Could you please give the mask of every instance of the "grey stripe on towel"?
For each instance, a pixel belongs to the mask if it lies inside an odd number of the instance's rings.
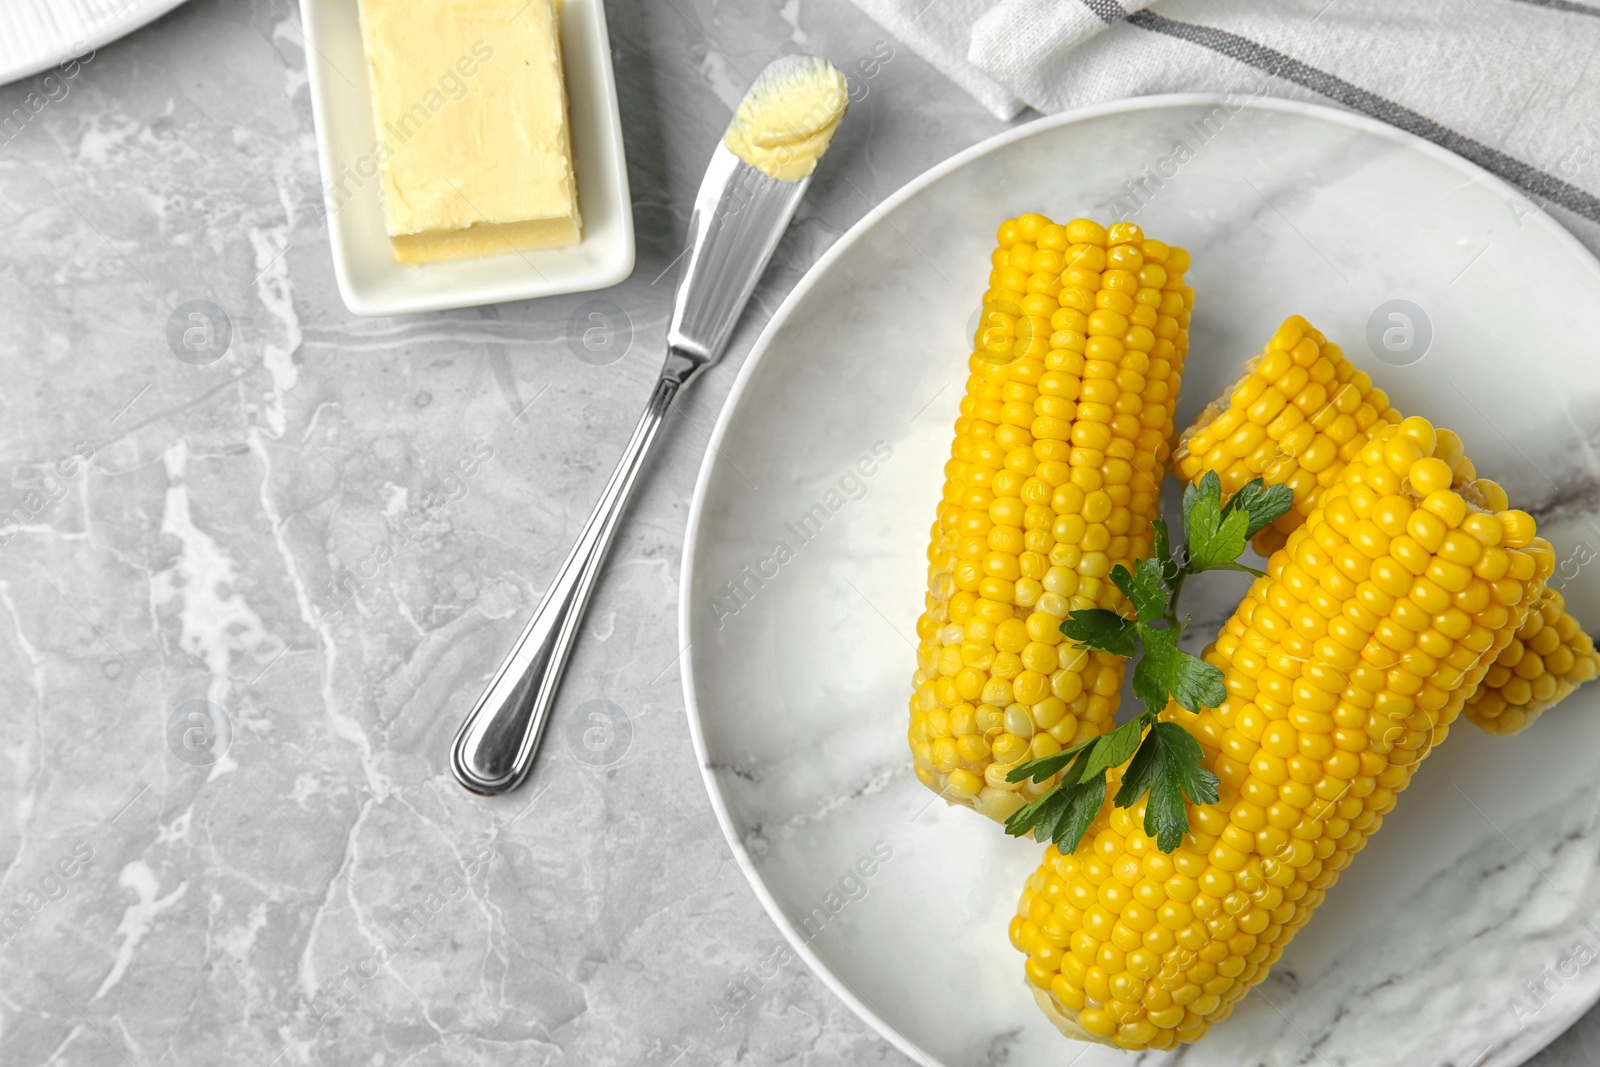
[[[1167,18],[1146,9],[1129,14],[1116,0],[1080,0],[1093,13],[1108,24],[1120,22],[1196,44],[1280,78],[1294,82],[1329,99],[1442,146],[1529,193],[1538,200],[1557,204],[1600,224],[1600,199],[1583,189],[1435,121],[1404,106],[1248,38],[1213,27]],[[1559,0],[1523,0],[1544,6],[1584,10],[1589,14],[1600,14],[1598,10]]]

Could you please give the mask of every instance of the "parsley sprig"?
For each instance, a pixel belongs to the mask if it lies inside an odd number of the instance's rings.
[[[1182,725],[1156,718],[1172,702],[1192,713],[1220,704],[1227,695],[1221,670],[1179,647],[1178,640],[1189,620],[1178,621],[1177,603],[1187,577],[1208,570],[1235,570],[1260,576],[1264,573],[1237,562],[1250,538],[1290,509],[1294,493],[1286,486],[1265,487],[1259,478],[1248,483],[1223,504],[1219,477],[1213,471],[1183,493],[1185,548],[1175,555],[1164,520],[1154,521],[1153,558],[1135,561],[1132,571],[1118,564],[1109,577],[1131,604],[1133,618],[1105,609],[1074,610],[1059,628],[1076,646],[1137,660],[1131,686],[1146,708],[1140,715],[1116,729],[1055,754],[1021,764],[1009,772],[1007,780],[1044,782],[1060,771],[1057,784],[1016,811],[1005,823],[1008,834],[1053,841],[1062,853],[1073,852],[1105,801],[1108,770],[1128,762],[1114,805],[1129,808],[1148,793],[1144,827],[1162,852],[1173,852],[1190,828],[1185,803],[1216,803],[1219,779],[1201,764],[1202,747]]]

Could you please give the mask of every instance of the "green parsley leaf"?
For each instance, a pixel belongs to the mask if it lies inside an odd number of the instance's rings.
[[[1137,653],[1135,623],[1106,608],[1074,609],[1060,625],[1060,631],[1077,645],[1131,659]]]
[[[1007,775],[1007,781],[1016,782],[1031,778],[1034,782],[1042,782],[1069,765],[1079,756],[1098,745],[1101,738],[1095,737],[1054,754],[1022,763],[1011,769]],[[1078,776],[1071,777],[1067,784],[1074,784],[1081,775],[1082,768],[1078,767]]]
[[[1184,795],[1191,803],[1212,804],[1218,802],[1220,782],[1216,775],[1203,765],[1204,753],[1198,741],[1180,724],[1162,721],[1154,728],[1175,760],[1178,781]]]
[[[1213,530],[1220,520],[1221,504],[1221,482],[1215,471],[1208,471],[1198,484],[1190,484],[1185,487],[1182,500],[1185,535],[1191,540],[1202,524],[1208,532]]]
[[[1176,849],[1190,828],[1185,803],[1208,804],[1217,802],[1219,782],[1214,774],[1201,765],[1203,752],[1198,743],[1185,729],[1176,723],[1160,722],[1152,728],[1130,764],[1114,802],[1118,807],[1131,807],[1147,792],[1149,796],[1144,822],[1144,831],[1156,839],[1157,847],[1165,853]]]
[[[1012,836],[1023,836],[1033,831],[1037,840],[1047,840],[1070,797],[1070,790],[1057,788],[1046,792],[1023,805],[1008,817],[1005,824],[1006,832]]]
[[[1189,571],[1197,572],[1232,564],[1245,549],[1249,519],[1247,512],[1240,511],[1224,514],[1214,498],[1201,498],[1194,510],[1194,523],[1188,530]]]
[[[1166,612],[1169,596],[1163,583],[1159,564],[1151,560],[1135,560],[1132,573],[1120,563],[1111,570],[1110,578],[1134,606],[1139,622],[1145,622],[1162,618]]]
[[[1065,855],[1075,851],[1087,830],[1103,807],[1107,789],[1105,773],[1101,773],[1074,786],[1071,790],[1066,803],[1049,836],[1060,852]]]
[[[1216,707],[1226,699],[1225,677],[1219,669],[1177,646],[1178,631],[1139,624],[1139,635],[1145,652],[1134,669],[1133,690],[1153,713],[1163,710],[1170,698],[1191,713],[1198,713],[1202,707]]]
[[[1262,479],[1258,477],[1249,482],[1234,494],[1223,511],[1224,517],[1233,512],[1244,512],[1249,516],[1244,538],[1249,539],[1290,510],[1294,500],[1293,491],[1284,485],[1265,487]]]
[[[1160,566],[1160,571],[1163,582],[1169,585],[1178,575],[1180,568],[1174,559],[1170,548],[1169,533],[1165,520],[1158,518],[1152,521],[1154,561]]]
[[[1146,724],[1141,716],[1099,737],[1098,743],[1086,762],[1082,777],[1087,779],[1110,768],[1121,765],[1133,756],[1143,736]]]
[[[1006,822],[1007,833],[1013,836],[1023,836],[1031,832],[1037,841],[1052,841],[1065,854],[1074,851],[1088,828],[1103,806],[1106,793],[1106,774],[1102,771],[1087,780],[1053,789],[1019,808]]]
[[[1124,772],[1120,787],[1113,801],[1115,806],[1126,808],[1132,806],[1149,791],[1155,778],[1162,770],[1162,743],[1157,737],[1157,732],[1152,728]]]
[[[1170,700],[1170,653],[1177,650],[1171,630],[1141,626],[1139,635],[1145,652],[1133,668],[1132,690],[1150,712],[1157,713],[1164,710]]]

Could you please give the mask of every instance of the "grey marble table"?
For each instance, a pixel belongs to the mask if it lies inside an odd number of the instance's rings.
[[[718,407],[761,325],[819,253],[891,190],[1002,125],[842,0],[612,4],[610,8],[639,238],[635,276],[610,292],[401,319],[356,320],[338,300],[321,213],[303,41],[291,0],[197,1],[89,60],[69,87],[0,145],[0,460],[0,1060],[10,1065],[253,1064],[904,1064],[799,964],[768,968],[782,942],[723,845],[694,762],[678,679],[677,579],[688,497]],[[523,791],[490,801],[466,795],[446,774],[449,736],[570,544],[631,429],[659,365],[679,240],[705,158],[752,73],[794,47],[876,67],[721,365],[675,412],[662,455],[623,528],[536,770]],[[220,307],[232,328],[220,358],[179,360],[190,300]],[[1589,1065],[1600,1024],[1596,1011],[1534,1061],[1541,1067]],[[32,79],[0,90],[0,115],[37,89]],[[1600,228],[1560,216],[1594,250]]]

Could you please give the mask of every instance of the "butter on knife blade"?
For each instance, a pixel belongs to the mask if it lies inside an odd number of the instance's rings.
[[[581,225],[572,161],[555,0],[358,0],[378,141],[372,148],[379,165],[387,228],[396,261],[422,263],[571,245],[580,241]]]
[[[767,65],[743,98],[724,137],[725,146],[740,159],[775,179],[794,181],[810,175],[826,151],[849,103],[845,76],[829,62],[814,56],[796,53]]]

